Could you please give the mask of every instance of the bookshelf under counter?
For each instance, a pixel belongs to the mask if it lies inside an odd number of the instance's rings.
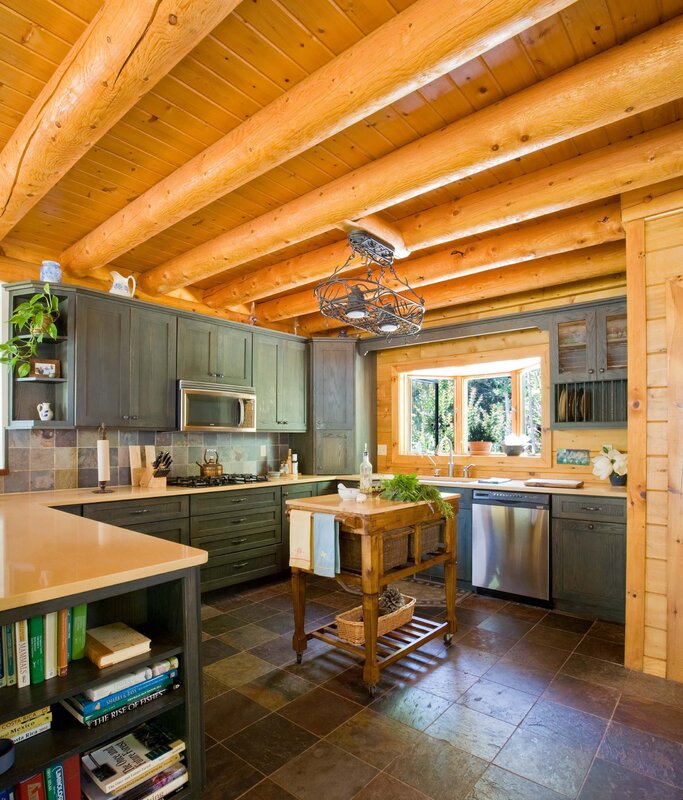
[[[190,780],[176,797],[199,800],[204,782],[204,750],[200,634],[199,565],[207,559],[204,552],[85,519],[70,517],[30,500],[9,498],[0,505],[0,522],[4,523],[5,537],[0,543],[0,554],[7,564],[5,584],[0,585],[0,626],[87,603],[87,628],[122,621],[152,639],[150,651],[101,670],[84,658],[69,663],[67,674],[20,688],[13,686],[0,687],[0,724],[50,706],[52,713],[52,728],[16,744],[14,767],[0,777],[0,791],[76,753],[82,754],[124,735],[141,723],[156,720],[186,743],[185,759]],[[78,721],[59,703],[116,676],[172,658],[177,657],[179,687],[90,728]],[[56,548],[60,551],[59,563],[50,559]]]

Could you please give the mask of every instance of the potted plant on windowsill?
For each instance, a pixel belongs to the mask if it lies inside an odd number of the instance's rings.
[[[10,321],[16,334],[0,345],[0,363],[7,364],[9,368],[16,371],[18,377],[26,377],[30,371],[30,359],[36,355],[38,345],[45,337],[53,339],[57,337],[56,321],[59,316],[59,299],[51,293],[49,284],[45,283],[42,292],[34,294],[31,298],[19,304],[14,308]]]
[[[493,439],[488,420],[484,418],[480,418],[470,422],[468,429],[468,443],[470,454],[475,455],[481,455],[490,453],[493,445]]]

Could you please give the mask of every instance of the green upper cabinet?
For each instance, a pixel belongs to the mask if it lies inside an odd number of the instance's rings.
[[[263,431],[301,432],[306,430],[307,424],[306,402],[307,386],[307,350],[305,342],[263,334],[254,334],[253,359],[253,378],[257,399],[257,429]]]
[[[355,376],[355,341],[339,340],[316,340],[312,353],[312,383],[314,418],[314,426],[316,430],[353,430],[355,417],[354,398]]]
[[[610,380],[625,379],[627,374],[626,351],[626,311],[623,302],[591,309],[561,312],[554,315],[550,329],[552,376],[554,382]]]
[[[249,387],[252,383],[252,332],[215,323],[181,317],[178,321],[178,379]]]
[[[96,426],[103,422],[110,426],[161,429],[175,427],[176,357],[176,316],[171,313],[135,307],[128,303],[104,298],[78,295],[76,319],[76,404],[75,421],[77,426]]]

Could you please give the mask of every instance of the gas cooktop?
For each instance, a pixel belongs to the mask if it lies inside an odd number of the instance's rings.
[[[268,481],[267,475],[244,474],[225,474],[221,476],[211,477],[190,476],[186,477],[181,476],[173,477],[167,478],[167,486],[176,486],[186,488],[196,488],[219,487],[238,484],[259,483]]]

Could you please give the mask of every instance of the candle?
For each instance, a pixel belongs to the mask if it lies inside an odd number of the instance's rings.
[[[110,479],[109,444],[108,439],[97,439],[97,460],[98,482],[108,482]]]

